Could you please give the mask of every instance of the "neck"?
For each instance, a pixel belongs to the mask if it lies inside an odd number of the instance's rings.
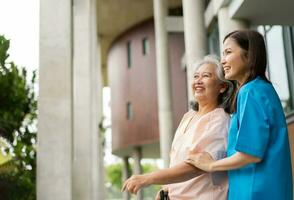
[[[248,78],[249,76],[249,72],[248,72],[243,76],[241,76],[238,80],[237,78],[238,86],[239,87],[241,87],[243,84],[244,86],[244,84]]]
[[[205,103],[197,102],[199,103],[199,107],[198,111],[199,115],[203,115],[213,110],[218,107],[218,106],[216,102],[214,103]]]

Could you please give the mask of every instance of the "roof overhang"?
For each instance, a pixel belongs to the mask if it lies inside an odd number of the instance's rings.
[[[230,16],[236,19],[244,19],[250,21],[251,24],[256,25],[294,25],[294,13],[293,15],[294,1],[292,0],[237,0],[233,0],[230,4],[229,8]]]

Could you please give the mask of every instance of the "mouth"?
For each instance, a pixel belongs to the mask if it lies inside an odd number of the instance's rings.
[[[194,87],[194,91],[198,92],[196,91],[201,91],[205,89],[203,86],[196,86]]]
[[[226,74],[227,72],[232,68],[228,66],[224,66],[223,69]]]

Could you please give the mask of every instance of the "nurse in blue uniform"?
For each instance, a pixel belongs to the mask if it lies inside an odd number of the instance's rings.
[[[205,171],[210,172],[223,171],[228,170],[229,178],[229,200],[293,200],[293,192],[290,149],[289,144],[287,126],[282,107],[278,96],[270,81],[266,78],[265,74],[267,63],[266,50],[263,38],[258,32],[249,30],[231,32],[225,37],[222,63],[226,79],[237,81],[238,89],[233,107],[235,111],[231,119],[229,133],[227,157],[221,160],[214,161],[208,153],[204,152],[196,154],[190,154],[189,158],[187,162]]]

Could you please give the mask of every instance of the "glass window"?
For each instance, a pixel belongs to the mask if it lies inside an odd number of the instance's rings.
[[[132,120],[133,118],[133,110],[131,102],[127,102],[127,118],[128,120]]]
[[[218,23],[214,23],[210,32],[208,35],[208,41],[209,53],[212,54],[216,55],[216,56],[220,57],[220,47],[219,36]]]
[[[147,37],[145,38],[143,38],[142,43],[142,51],[143,55],[145,55],[149,54],[149,48],[150,50],[149,41]]]
[[[180,7],[170,8],[168,10],[168,16],[183,16],[183,10],[181,6]]]
[[[131,43],[129,40],[127,43],[127,60],[128,68],[131,68]]]
[[[283,106],[285,112],[289,112],[292,108],[291,103],[291,97],[289,87],[288,75],[286,61],[284,43],[283,34],[283,30],[282,26],[260,26],[258,28],[259,32],[263,34],[266,42],[268,53],[268,76],[279,96]]]
[[[285,49],[285,53],[288,76],[289,86],[290,93],[290,97],[288,105],[289,105],[289,110],[293,111],[294,109],[294,27],[286,26],[284,27],[283,28],[283,36]]]

